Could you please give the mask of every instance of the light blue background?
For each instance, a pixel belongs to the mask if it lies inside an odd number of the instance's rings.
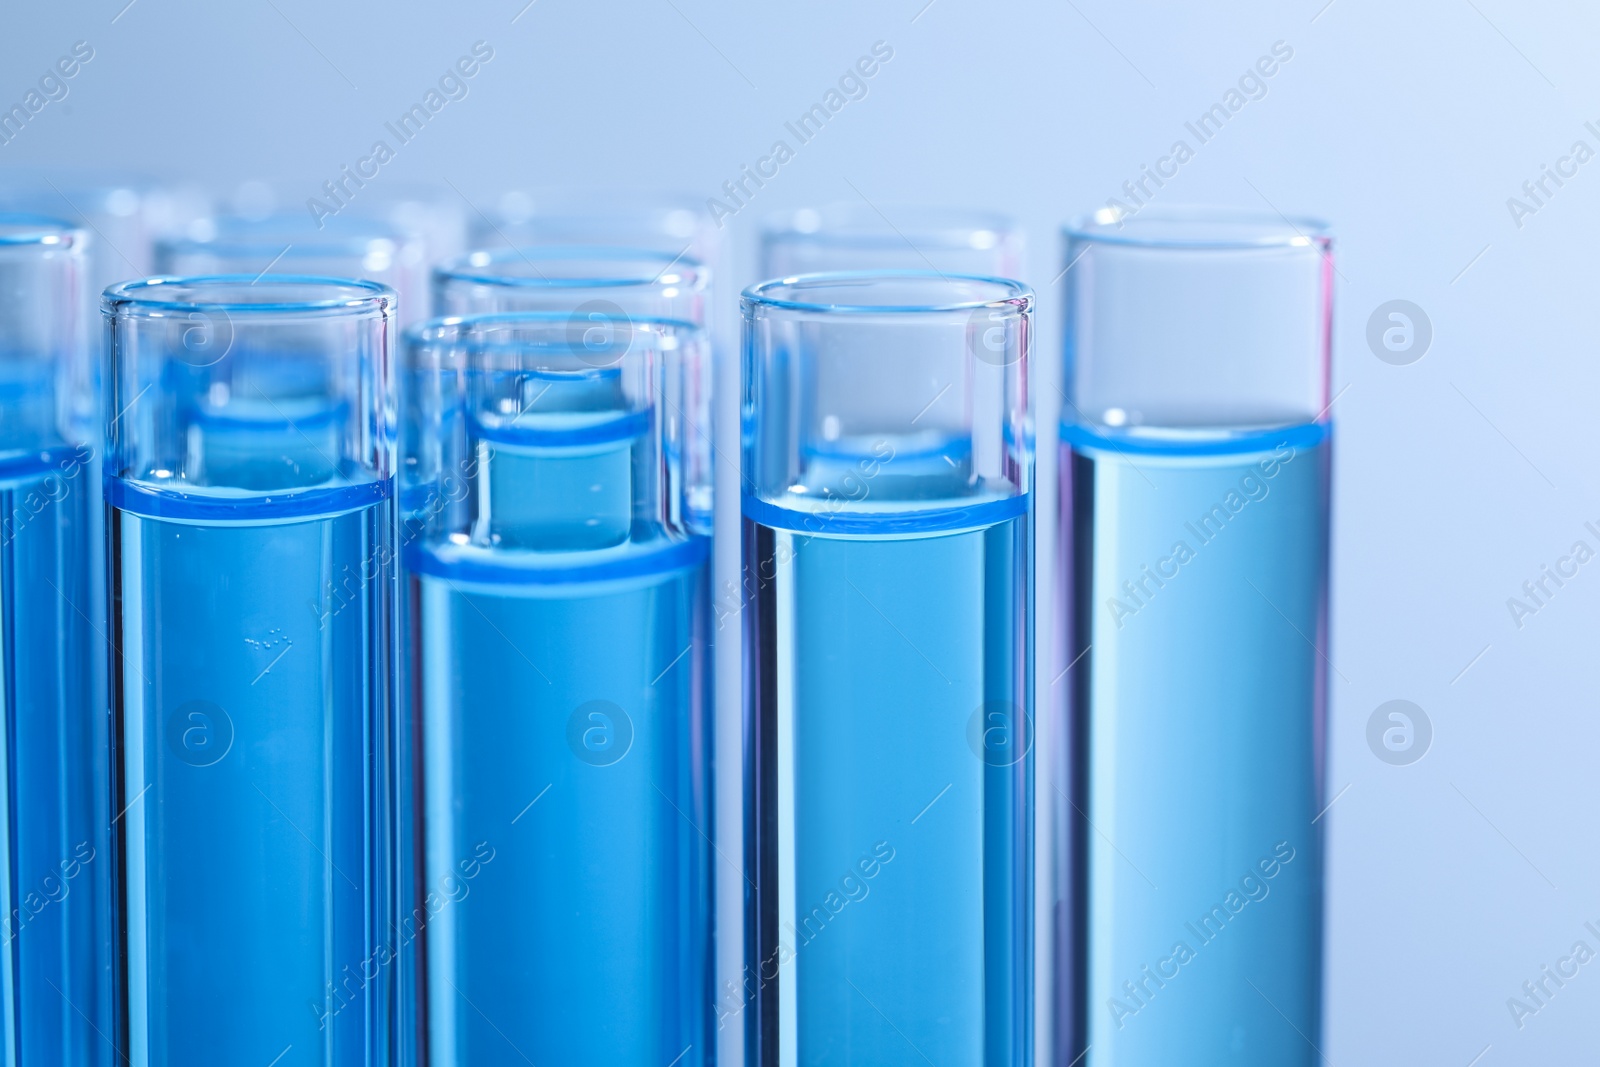
[[[1600,519],[1595,422],[1600,160],[1592,161],[1519,229],[1505,201],[1580,138],[1600,149],[1583,122],[1600,119],[1600,11],[1575,4],[1494,0],[1305,0],[1217,4],[936,0],[732,4],[708,0],[413,2],[99,0],[74,5],[10,4],[0,20],[0,100],[10,105],[77,39],[97,50],[64,102],[52,104],[0,153],[0,164],[120,164],[223,182],[258,174],[316,187],[367,148],[476,39],[489,41],[496,58],[382,173],[393,180],[447,179],[485,208],[508,185],[658,185],[708,197],[757,157],[877,39],[894,47],[894,60],[729,224],[736,252],[718,310],[731,323],[733,282],[748,282],[753,216],[804,202],[858,199],[990,205],[1013,211],[1028,228],[1028,277],[1042,296],[1036,394],[1046,461],[1056,401],[1059,305],[1057,223],[1112,197],[1279,39],[1295,56],[1159,196],[1163,203],[1210,202],[1322,214],[1336,223],[1339,274],[1333,387],[1338,394],[1330,759],[1328,976],[1323,1054],[1333,1064],[1556,1064],[1592,1051],[1600,1001],[1600,961],[1589,964],[1519,1031],[1505,1001],[1562,955],[1600,918],[1595,714],[1600,562],[1590,564],[1519,630],[1505,601],[1580,538],[1600,547],[1582,523]],[[1364,740],[1368,715],[1395,697],[1418,702],[1435,726],[1431,752],[1411,767],[1380,763]],[[1363,339],[1371,311],[1395,297],[1417,302],[1436,333],[1423,361],[1399,368],[1377,360]],[[736,858],[737,791],[725,789],[719,841]],[[721,722],[726,757],[737,751],[733,708]],[[726,864],[719,873],[731,898],[741,881]]]

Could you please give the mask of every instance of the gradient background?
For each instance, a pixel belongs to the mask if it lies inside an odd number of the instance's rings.
[[[1591,562],[1519,630],[1505,602],[1581,537],[1600,514],[1595,436],[1600,159],[1593,160],[1518,228],[1505,202],[1580,139],[1600,150],[1584,122],[1600,119],[1600,12],[1576,4],[1470,0],[1239,0],[1225,4],[923,0],[737,4],[710,0],[390,2],[102,0],[68,5],[8,4],[0,15],[0,99],[9,107],[78,39],[91,42],[96,58],[0,154],[0,166],[116,165],[225,183],[257,175],[304,183],[306,197],[355,159],[477,39],[489,41],[496,57],[377,179],[448,181],[484,209],[509,185],[645,186],[713,196],[879,39],[895,58],[727,227],[733,255],[721,278],[719,314],[730,328],[736,287],[749,281],[755,216],[809,202],[859,199],[993,206],[1013,212],[1028,229],[1028,277],[1042,298],[1037,366],[1043,516],[1051,515],[1060,296],[1058,222],[1102,205],[1280,39],[1295,55],[1160,194],[1162,204],[1208,202],[1329,217],[1337,233],[1336,456],[1332,680],[1326,1014],[1321,1050],[1331,1064],[1555,1064],[1592,1052],[1600,1009],[1600,961],[1589,964],[1519,1030],[1505,1002],[1572,946],[1600,916],[1596,695],[1600,562]],[[1431,751],[1409,767],[1381,763],[1365,740],[1369,715],[1391,698],[1416,701],[1433,722]],[[1435,333],[1424,359],[1408,367],[1381,363],[1364,339],[1372,311],[1393,298],[1421,305]],[[737,789],[724,789],[718,837],[727,856],[738,856]],[[737,714],[722,710],[723,782],[736,787]],[[724,928],[730,935],[739,874],[723,864]],[[1051,632],[1043,612],[1041,708],[1049,693]],[[737,937],[725,936],[720,956],[736,969]]]

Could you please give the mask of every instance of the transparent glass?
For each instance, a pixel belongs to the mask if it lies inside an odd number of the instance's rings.
[[[800,209],[770,217],[763,226],[761,241],[761,276],[776,279],[810,272],[873,269],[904,269],[1015,278],[1021,271],[1022,236],[1010,219],[993,213],[889,204],[850,203]]]
[[[389,1063],[396,935],[392,905],[393,612],[395,575],[391,468],[393,291],[375,283],[270,275],[148,280],[115,286],[103,296],[111,361],[106,481],[112,610],[113,788],[122,924],[119,954],[126,1026],[119,1042],[131,1062],[186,1067],[293,1057],[328,1067],[380,1067]]]
[[[101,556],[93,518],[98,505],[96,454],[90,444],[93,395],[88,379],[80,298],[86,268],[86,233],[64,222],[32,216],[0,214],[0,739],[0,992],[0,1062],[9,1066],[38,1063],[110,1064],[114,1050],[101,1036],[111,1030],[112,995],[105,963],[110,953],[108,781],[103,645],[93,621]]]
[[[309,212],[255,218],[231,216],[207,221],[204,237],[177,237],[158,241],[155,252],[155,273],[166,276],[187,277],[239,274],[251,277],[266,273],[372,281],[392,288],[398,296],[398,315],[402,325],[426,318],[428,250],[422,237],[378,219],[355,215],[341,215],[314,221]]]
[[[775,1065],[927,1062],[1031,1066],[1032,977],[1033,455],[1026,383],[1034,296],[1018,282],[920,272],[819,274],[754,286],[744,293],[744,594],[747,866],[756,895],[747,911],[746,969],[718,1003],[725,1022],[749,1012],[747,1062]]]
[[[416,784],[415,929],[407,929],[420,963],[418,1044],[436,1067],[501,1062],[704,1065],[714,1061],[708,608],[709,486],[695,481],[709,466],[707,438],[695,431],[692,412],[708,403],[709,353],[701,330],[680,320],[638,319],[603,348],[572,334],[568,313],[540,312],[439,319],[409,331],[403,383],[405,629]]]
[[[591,191],[549,189],[515,189],[503,194],[490,214],[480,216],[472,231],[472,247],[483,249],[548,245],[595,245],[640,248],[672,256],[687,254],[707,263],[714,259],[717,235],[702,202],[686,196],[625,190]]]
[[[1317,1061],[1321,954],[1323,743],[1326,710],[1329,427],[1326,417],[1332,267],[1329,238],[1320,222],[1219,212],[1147,210],[1130,219],[1101,215],[1066,231],[1065,403],[1061,427],[1058,615],[1065,723],[1057,756],[1068,791],[1057,796],[1056,1060],[1101,1067],[1231,1062],[1313,1066]]]
[[[612,334],[626,335],[630,318],[664,318],[704,325],[709,272],[696,260],[682,254],[621,247],[552,245],[475,251],[433,272],[433,305],[439,316],[521,311],[566,312],[585,342],[606,350],[612,343]]]
[[[149,177],[113,169],[9,167],[0,178],[0,209],[35,213],[67,220],[87,232],[85,295],[96,296],[111,283],[152,274],[154,245],[158,237],[174,233],[207,211],[205,200],[193,187],[166,184]],[[85,300],[85,311],[98,329],[98,308],[95,300]]]
[[[316,188],[307,186],[303,178],[293,180],[252,178],[235,185],[222,200],[220,215],[212,215],[194,236],[202,239],[215,234],[218,223],[230,218],[258,223],[277,218],[324,230],[328,224],[376,226],[422,240],[429,266],[454,258],[468,250],[468,204],[456,191],[427,182],[410,182],[386,175],[379,182],[348,167]]]

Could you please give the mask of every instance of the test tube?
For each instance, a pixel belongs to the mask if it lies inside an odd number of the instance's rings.
[[[186,277],[237,274],[253,277],[269,271],[281,274],[358,279],[376,282],[394,289],[398,297],[397,321],[403,325],[426,318],[428,251],[422,237],[377,219],[353,216],[329,217],[316,226],[308,215],[272,215],[261,219],[234,217],[208,220],[205,237],[171,237],[157,242],[154,258],[157,275]]]
[[[1027,373],[1033,294],[1018,282],[980,277],[885,271],[809,275],[758,284],[744,293],[744,532],[747,866],[754,883],[743,980],[725,999],[724,1013],[749,1010],[747,1063],[811,1066],[923,1062],[1018,1067],[1032,1063],[1032,429],[1028,416]]]
[[[901,269],[1014,277],[1021,271],[1022,236],[1012,221],[999,213],[980,211],[890,204],[877,206],[861,203],[802,208],[773,215],[764,222],[761,239],[761,276],[775,278],[819,271]]]
[[[433,307],[438,316],[533,310],[569,312],[584,324],[577,337],[606,348],[610,332],[625,331],[631,316],[671,318],[703,326],[709,273],[698,260],[680,253],[623,247],[584,245],[545,245],[477,250],[435,270],[433,277]]]
[[[319,233],[328,226],[379,225],[422,240],[429,264],[440,263],[464,253],[469,247],[468,203],[454,190],[425,181],[405,181],[386,177],[382,182],[363,181],[354,173],[344,173],[336,181],[328,180],[315,189],[305,186],[303,177],[294,181],[253,178],[240,183],[222,196],[223,217],[208,220],[214,225],[231,219],[259,223],[275,220],[313,226]]]
[[[63,221],[28,215],[0,214],[0,712],[0,1001],[0,1064],[110,1063],[116,1051],[103,1035],[111,1031],[108,786],[103,650],[93,622],[94,572],[100,561],[92,520],[99,493],[93,482],[93,395],[88,381],[79,287],[87,270],[84,232]]]
[[[574,330],[570,313],[545,311],[438,319],[409,331],[403,379],[404,546],[411,731],[418,744],[421,858],[407,930],[423,958],[420,1044],[434,1067],[488,1063],[704,1065],[713,1061],[709,659],[706,626],[709,528],[702,523],[709,493],[705,402],[708,353],[702,331],[685,321],[639,317],[601,343]]]
[[[130,281],[104,293],[111,359],[106,485],[113,654],[111,670],[124,1041],[129,1062],[184,1067],[293,1059],[326,1067],[382,1067],[388,1063],[394,941],[391,924],[394,543],[391,470],[393,290],[375,283],[276,275]]]
[[[609,190],[513,189],[501,195],[491,216],[481,216],[471,235],[474,248],[519,247],[545,245],[597,245],[642,248],[671,256],[686,252],[703,262],[711,262],[717,249],[716,232],[701,202],[687,196],[637,190]]]
[[[1331,297],[1330,238],[1317,221],[1211,211],[1143,211],[1131,218],[1102,213],[1066,230],[1065,404],[1061,426],[1060,662],[1069,720],[1059,752],[1067,788],[1058,802],[1058,1062],[1114,1067],[1224,1062],[1310,1066],[1318,1063],[1321,930],[1323,752],[1326,668],[1330,426],[1326,419]]]
[[[165,184],[150,177],[117,170],[21,167],[7,169],[0,177],[0,211],[23,211],[71,221],[91,235],[87,253],[85,292],[95,296],[115,282],[152,273],[153,244],[158,237],[175,231],[207,210],[205,199],[193,186]],[[91,317],[98,338],[99,312],[93,300],[86,300],[85,313]]]

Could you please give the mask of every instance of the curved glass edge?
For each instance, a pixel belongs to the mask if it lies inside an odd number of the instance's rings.
[[[624,288],[669,285],[700,292],[709,286],[709,270],[699,259],[681,253],[675,257],[650,249],[621,246],[573,244],[552,244],[474,251],[435,267],[431,279],[434,286],[457,283],[493,287],[548,289]],[[532,266],[535,262],[556,263],[567,261],[590,262],[642,262],[662,265],[653,276],[551,277],[501,273],[494,270],[495,265],[519,260]],[[675,267],[682,268],[669,283],[661,279]],[[478,264],[474,259],[486,260]]]
[[[479,438],[493,443],[515,447],[550,449],[579,449],[631,440],[650,431],[654,418],[653,410],[632,412],[600,422],[563,428],[537,428],[512,425],[492,426],[475,417],[471,421]]]
[[[865,219],[869,225],[893,232],[880,209],[887,208],[915,217],[914,223],[901,229],[939,228],[944,230],[973,229],[1013,230],[1017,228],[1016,219],[998,210],[981,207],[927,203],[886,203],[873,207],[858,201],[836,201],[829,203],[818,203],[768,212],[760,220],[760,232],[789,232],[808,236],[844,230],[849,223],[841,223],[840,219]]]
[[[1274,248],[1315,247],[1325,252],[1332,242],[1331,225],[1327,220],[1312,216],[1288,216],[1243,210],[1176,206],[1167,208],[1145,209],[1124,214],[1113,208],[1103,208],[1091,214],[1076,218],[1061,227],[1060,234],[1067,244],[1082,243],[1173,250],[1257,250]],[[1146,222],[1187,223],[1209,222],[1221,227],[1231,225],[1244,226],[1264,223],[1290,231],[1256,238],[1215,236],[1206,238],[1133,234],[1124,231],[1123,226],[1142,216]]]
[[[1015,313],[1026,314],[1032,310],[1036,297],[1031,287],[1018,280],[985,275],[943,273],[933,270],[876,269],[868,270],[815,272],[762,281],[749,286],[741,292],[741,311],[747,318],[758,308],[821,314],[895,314],[964,312],[987,308],[1010,307]],[[991,300],[957,302],[945,304],[883,305],[827,304],[783,299],[769,294],[771,290],[803,284],[844,284],[895,280],[937,282],[941,283],[964,282],[994,286],[1006,294]]]
[[[1331,422],[1326,420],[1270,428],[1220,432],[1202,437],[1157,437],[1147,434],[1108,434],[1080,423],[1063,420],[1060,425],[1060,442],[1080,451],[1094,451],[1118,454],[1159,456],[1213,456],[1250,454],[1270,451],[1282,445],[1298,448],[1311,448],[1327,440],[1331,433]]]
[[[107,288],[101,295],[100,306],[104,315],[117,316],[131,310],[164,312],[179,311],[238,314],[329,312],[395,309],[398,297],[393,287],[373,281],[312,275],[275,274],[257,275],[224,274],[189,276],[157,276],[118,283]],[[162,287],[256,287],[263,282],[262,290],[291,286],[318,287],[361,292],[346,298],[274,302],[240,302],[185,300],[142,295],[146,293],[159,293]]]
[[[16,248],[37,247],[55,250],[65,250],[82,247],[88,237],[85,230],[66,220],[53,216],[27,212],[12,212],[0,211],[0,248]],[[8,232],[14,226],[17,232]]]
[[[456,336],[450,332],[501,326],[510,327],[532,325],[568,325],[574,319],[570,311],[538,310],[480,312],[439,315],[410,325],[402,333],[402,342],[411,347],[469,342],[480,348],[493,347],[493,342],[483,343]],[[708,336],[708,328],[690,320],[657,315],[630,316],[628,318],[630,326],[687,332]]]
[[[965,506],[952,506],[919,510],[874,513],[837,511],[829,514],[785,508],[746,492],[741,495],[741,507],[744,517],[765,526],[803,534],[828,535],[895,535],[949,532],[984,527],[1027,514],[1032,508],[1033,493],[1029,492]]]
[[[488,550],[466,548],[452,557],[440,554],[438,545],[407,543],[401,553],[402,566],[408,571],[425,576],[484,585],[561,586],[643,577],[679,571],[703,562],[710,556],[710,537],[694,536],[686,539],[641,545],[631,542],[614,558],[595,561],[592,553],[575,553],[588,558],[591,562],[543,563],[531,566],[499,561],[500,556]],[[543,555],[559,558],[560,554],[548,553]]]
[[[91,457],[91,452],[87,445],[71,445],[61,444],[26,451],[0,453],[0,483],[26,480],[45,473],[67,469],[74,464],[87,462]]]
[[[170,260],[185,256],[210,256],[219,259],[236,259],[259,256],[295,259],[324,258],[342,255],[362,256],[379,244],[398,246],[407,243],[403,234],[374,233],[368,236],[342,235],[324,236],[320,239],[285,237],[281,240],[266,236],[242,234],[206,239],[184,238],[165,238],[156,242],[158,260]]]
[[[364,508],[391,498],[394,491],[393,477],[361,483],[226,496],[162,489],[107,473],[102,480],[107,505],[147,518],[185,520],[240,521],[244,522],[296,518],[327,517]]]

